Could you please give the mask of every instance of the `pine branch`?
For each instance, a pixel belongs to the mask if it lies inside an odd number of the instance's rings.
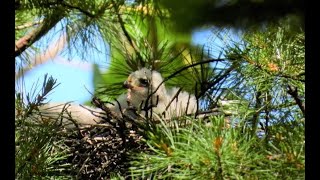
[[[269,127],[270,119],[270,112],[271,110],[269,106],[270,102],[272,101],[271,96],[268,92],[266,95],[266,99],[265,114],[265,125],[264,129],[265,135],[266,145],[268,145],[270,137]]]
[[[174,73],[169,76],[165,78],[164,79],[153,92],[150,93],[146,100],[146,102],[149,102],[150,98],[155,94],[162,84],[180,73],[187,69],[195,66],[212,62],[223,61],[227,60],[225,59],[211,59],[209,60],[201,61],[184,67],[180,69]],[[228,76],[230,72],[234,70],[236,67],[237,66],[233,65],[225,71],[224,74],[215,79],[215,81],[214,81],[209,85],[207,89],[209,89],[219,82],[227,76]],[[204,92],[200,93],[200,95],[196,96],[197,102],[198,105],[198,99],[202,94],[206,93]],[[198,106],[197,107],[197,111],[198,113]],[[197,116],[197,112],[195,115],[196,116]]]
[[[48,2],[40,3],[40,6],[43,7],[48,8],[62,6],[66,7],[68,9],[75,9],[79,11],[89,17],[92,18],[96,17],[95,15],[88,11],[80,7],[70,4],[66,3],[65,1],[61,0],[62,1],[52,2]]]
[[[218,75],[217,79],[216,77],[214,81],[209,83],[205,89],[202,89],[199,95],[197,95],[197,98],[199,98],[205,94],[207,90],[211,89],[214,86],[227,77],[233,70],[237,68],[237,66],[233,65],[232,66],[225,70],[223,74],[222,75]]]
[[[15,76],[15,79],[18,79],[27,72],[35,67],[40,65],[55,57],[61,50],[65,47],[67,39],[66,35],[65,34],[61,36],[60,36],[58,40],[56,42],[52,42],[48,49],[42,54],[38,55],[33,58],[32,57],[32,61],[30,65],[24,67],[17,72]]]
[[[28,34],[16,41],[15,46],[15,57],[19,56],[22,53],[29,47],[34,43],[40,39],[42,37],[47,34],[49,30],[53,28],[64,16],[60,13],[56,12],[57,13],[53,13],[51,17],[47,17],[40,26],[32,31]]]
[[[15,47],[15,56],[19,56],[27,47],[30,42],[30,44],[34,43],[30,40],[35,37],[37,33],[37,30],[33,30],[33,31],[21,38],[17,41],[16,40]]]
[[[97,15],[93,14],[90,12],[84,9],[77,6],[76,6],[69,4],[65,3],[67,2],[61,1],[60,5],[61,3],[61,5],[66,7],[70,9],[75,9],[79,11],[87,16],[91,18],[95,18],[96,16]]]
[[[299,77],[305,74],[304,72],[302,73],[301,73],[296,76],[292,76],[285,74],[280,73],[275,75],[276,76],[290,79],[299,81],[304,83],[305,81],[305,79],[300,79]]]
[[[303,101],[299,98],[298,94],[298,90],[297,87],[293,87],[289,85],[288,84],[288,88],[287,93],[292,96],[296,103],[299,107],[301,111],[303,114],[304,117],[305,115],[305,103],[303,103]]]
[[[40,21],[33,22],[29,22],[22,25],[17,26],[16,25],[15,30],[20,30],[31,27],[37,25],[44,23],[43,22],[43,20],[38,20]]]
[[[149,100],[151,96],[155,94],[162,84],[184,71],[188,69],[189,68],[203,64],[209,63],[211,62],[224,61],[227,59],[208,59],[210,60],[206,60],[195,63],[184,67],[179,69],[179,70],[175,72],[169,76],[165,78],[164,79],[158,86],[149,96],[147,99],[147,101]],[[231,72],[234,68],[233,66],[232,68],[228,69],[225,74],[227,74]],[[217,81],[214,82],[216,82],[222,79],[224,79],[220,77]]]
[[[305,80],[300,78],[299,77],[304,75],[305,73],[303,72],[295,76],[286,74],[284,74],[280,71],[277,68],[273,70],[266,68],[263,67],[263,65],[256,62],[250,59],[249,57],[245,56],[244,55],[243,60],[246,62],[250,64],[264,72],[265,72],[269,75],[274,76],[281,77],[289,79],[296,80],[301,82],[305,82]],[[278,73],[273,73],[276,71]]]
[[[168,105],[166,106],[165,111],[167,111],[173,101],[178,98],[178,96],[180,93],[182,89],[183,88],[179,88],[175,95],[173,97],[170,101]],[[165,113],[164,111],[163,113]],[[189,103],[189,102],[188,101],[188,103]]]
[[[255,108],[256,112],[255,113],[252,118],[252,134],[251,134],[253,138],[256,134],[257,129],[259,122],[259,117],[261,110],[257,111],[259,109],[262,107],[261,95],[262,95],[261,91],[257,91],[255,96],[256,98]]]
[[[40,90],[42,90],[41,94],[37,94],[39,95],[33,100],[30,100],[30,99],[29,95],[27,95],[28,107],[24,115],[23,114],[23,119],[25,119],[31,115],[35,109],[39,109],[37,108],[42,105],[44,100],[45,100],[47,95],[55,88],[60,84],[56,84],[56,80],[51,77],[47,78],[47,74],[45,74],[42,89]]]
[[[142,59],[143,61],[143,59],[140,52],[136,46],[134,42],[130,36],[128,31],[126,29],[124,24],[125,24],[119,12],[117,7],[115,5],[116,3],[112,0],[112,2],[114,5],[113,7],[116,13],[121,29],[130,45],[134,50],[138,57],[140,61],[140,64],[141,62],[143,67],[144,65]]]

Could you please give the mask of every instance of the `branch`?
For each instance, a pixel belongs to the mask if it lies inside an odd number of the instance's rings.
[[[135,45],[132,39],[129,34],[124,25],[124,23],[119,12],[118,11],[116,6],[113,6],[114,9],[116,13],[121,29],[123,32],[126,38],[130,45],[134,50],[140,60],[142,61],[143,58],[142,57],[139,50],[138,49]],[[112,1],[113,4],[116,4],[114,3],[116,2]]]
[[[253,138],[256,134],[257,129],[259,122],[259,116],[262,109],[261,109],[262,105],[261,96],[262,95],[261,91],[257,91],[256,94],[256,98],[255,109],[256,111],[252,118],[252,136]],[[258,110],[259,108],[260,110]]]
[[[198,98],[204,95],[206,91],[210,89],[218,83],[229,75],[236,67],[237,66],[233,65],[232,66],[225,70],[223,74],[219,76],[212,82],[207,85],[206,89],[202,90],[198,96],[197,94],[197,98]]]
[[[284,74],[278,73],[280,74],[276,74],[276,76],[283,77],[284,78],[288,78],[294,80],[300,81],[301,82],[305,82],[305,80],[303,79],[297,78],[303,75],[300,75],[305,73],[303,72],[304,73],[300,73],[300,74],[296,76],[292,76]]]
[[[178,98],[178,96],[180,93],[182,89],[183,88],[179,88],[175,95],[173,97],[170,101],[168,105],[166,106],[165,111],[167,111],[173,101]],[[188,103],[189,103],[189,102],[188,101]],[[164,111],[164,113],[165,113],[165,112]]]
[[[227,59],[210,59],[208,60],[207,60],[195,63],[184,67],[180,69],[174,73],[169,76],[165,78],[164,79],[152,93],[150,93],[146,100],[148,102],[151,97],[155,94],[162,84],[175,76],[185,70],[191,67],[212,62],[220,61],[224,61]],[[231,66],[228,70],[225,71],[224,75],[221,76],[214,81],[209,87],[212,87],[213,85],[221,80],[227,75],[234,69],[235,69],[235,66]],[[196,98],[198,99],[198,95]]]
[[[268,75],[281,77],[290,79],[295,80],[302,82],[306,82],[305,81],[304,79],[300,79],[299,77],[304,75],[305,73],[303,72],[295,76],[284,74],[280,72],[277,68],[274,70],[268,70],[268,69],[263,67],[262,64],[258,64],[258,63],[250,59],[248,58],[250,57],[244,56],[243,58],[247,63],[251,64],[257,68],[267,73]],[[272,71],[276,71],[278,73],[273,73]]]
[[[61,5],[66,7],[70,9],[76,9],[87,16],[91,18],[94,18],[95,16],[95,15],[88,11],[76,6],[69,4],[68,4],[63,1],[62,0]]]
[[[15,30],[20,30],[31,27],[37,25],[41,24],[43,21],[44,20],[38,20],[40,21],[33,22],[29,22],[25,24],[21,25],[15,27]]]
[[[299,107],[303,114],[304,117],[305,115],[305,103],[303,103],[301,99],[298,96],[298,92],[297,87],[293,87],[289,85],[288,84],[288,88],[287,93],[292,96],[296,103]]]
[[[221,61],[225,61],[227,59],[208,59],[210,60],[206,60],[192,64],[184,67],[180,69],[174,73],[167,77],[159,84],[154,93],[158,90],[163,83],[174,77],[180,73],[188,69],[189,68],[199,65],[208,63],[213,62]]]
[[[49,2],[43,3],[40,5],[46,8],[52,8],[53,5],[56,11],[50,16],[46,17],[46,22],[44,23],[38,28],[32,31],[32,32],[16,41],[15,50],[15,55],[16,57],[20,55],[21,53],[25,51],[25,49],[29,47],[43,36],[53,27],[64,17],[64,14],[60,12],[59,6],[60,4],[60,9],[62,5],[63,6],[70,9],[75,9],[79,11],[87,16],[92,18],[96,17],[96,14],[92,14],[92,13],[86,10],[76,6],[69,4],[68,4],[63,1],[59,1],[54,3],[53,2]],[[16,30],[32,26],[30,25],[32,24],[27,24],[25,25],[16,27]],[[64,7],[63,12],[67,11]],[[104,5],[102,9],[106,8],[105,7]],[[16,1],[17,4],[20,1]]]
[[[270,114],[271,113],[270,102],[272,102],[272,98],[270,94],[269,95],[269,91],[266,95],[266,101],[265,105],[266,103],[265,110],[265,126],[264,128],[266,144],[267,146],[269,143],[270,135],[269,130]]]
[[[33,30],[33,31],[21,38],[17,41],[16,40],[15,47],[15,56],[17,56],[21,54],[27,47],[32,38],[36,36],[36,31],[38,30]],[[31,42],[30,44],[32,44]],[[18,53],[20,54],[17,54]]]
[[[47,17],[43,23],[37,28],[32,31],[28,34],[16,41],[15,46],[15,57],[19,56],[23,52],[35,42],[41,38],[43,36],[59,22],[63,17],[63,15],[56,13],[55,13],[51,16]]]
[[[44,63],[53,58],[64,48],[67,42],[66,33],[59,37],[59,39],[55,42],[53,42],[43,54],[36,55],[33,59],[31,64],[25,67],[17,72],[15,78],[18,79],[24,74],[33,68]]]

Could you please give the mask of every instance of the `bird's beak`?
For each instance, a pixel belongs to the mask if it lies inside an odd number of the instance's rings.
[[[127,82],[129,81],[125,81],[123,85],[123,88],[130,89],[132,89],[132,85]]]

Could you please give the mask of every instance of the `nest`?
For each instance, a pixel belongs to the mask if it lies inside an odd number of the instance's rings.
[[[71,156],[68,158],[66,163],[71,164],[72,169],[68,173],[77,179],[110,179],[110,176],[119,174],[123,177],[129,177],[130,157],[130,153],[145,151],[148,149],[147,145],[142,141],[145,123],[141,123],[141,119],[137,121],[137,117],[133,118],[129,115],[124,115],[120,118],[113,115],[112,114],[107,107],[102,106],[100,101],[96,101],[95,105],[106,112],[105,116],[103,117],[104,121],[98,124],[84,127],[79,127],[67,136],[67,140],[65,140],[65,144],[69,147]]]
[[[151,118],[151,122],[147,119],[137,114],[135,109],[127,108],[124,114],[119,117],[115,115],[98,99],[93,99],[93,104],[104,111],[103,115],[98,117],[104,119],[99,124],[83,127],[79,127],[69,134],[65,143],[69,148],[71,154],[66,163],[71,164],[71,170],[67,173],[78,179],[110,179],[110,176],[114,176],[119,175],[128,179],[130,178],[130,171],[129,171],[131,159],[131,155],[136,152],[149,151],[148,145],[142,139],[146,138],[146,132],[152,129],[157,122],[157,117]],[[193,123],[192,122],[184,121],[185,125]]]

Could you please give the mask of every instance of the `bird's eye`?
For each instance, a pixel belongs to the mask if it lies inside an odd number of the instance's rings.
[[[143,87],[144,85],[145,87],[149,85],[149,81],[146,79],[141,79],[143,78],[139,79],[139,81]]]

